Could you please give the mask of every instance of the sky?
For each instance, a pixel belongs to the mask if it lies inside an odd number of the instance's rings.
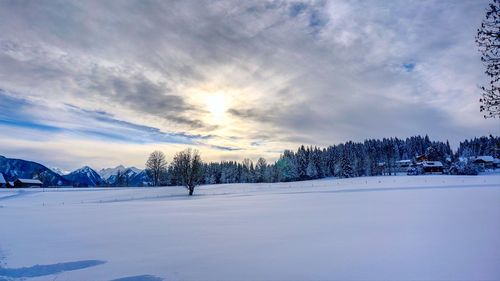
[[[161,149],[170,160],[176,152],[189,147],[198,149],[205,161],[256,159],[261,156],[273,162],[284,149],[295,149],[301,144],[323,147],[351,140],[362,141],[368,138],[405,137],[428,134],[432,140],[449,140],[454,148],[462,140],[476,136],[500,134],[499,119],[484,119],[479,111],[480,86],[487,81],[474,38],[485,12],[488,0],[384,1],[184,1],[120,0],[96,1],[5,1],[0,3],[0,155],[31,160],[69,171],[85,165],[98,169],[123,165],[142,168],[150,152]]]

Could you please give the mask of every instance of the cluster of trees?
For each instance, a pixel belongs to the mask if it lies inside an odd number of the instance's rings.
[[[193,195],[195,186],[201,182],[202,178],[202,169],[203,165],[200,154],[197,150],[186,149],[174,155],[173,162],[168,166],[165,155],[162,151],[155,151],[151,153],[146,163],[146,171],[154,186],[165,185],[173,183],[185,186],[188,190],[190,196]]]
[[[485,136],[477,138],[460,142],[456,155],[462,157],[471,157],[475,156],[488,155],[493,156],[497,158],[500,157],[500,137],[493,137],[491,134],[489,137],[485,137]]]
[[[404,140],[396,138],[391,138],[379,140],[367,140],[362,143],[349,142],[324,148],[300,146],[296,151],[286,150],[275,163],[269,164],[262,158],[258,160],[255,166],[248,158],[241,163],[231,161],[225,162],[204,164],[204,183],[211,184],[223,183],[272,182],[292,181],[314,179],[328,177],[339,177],[346,178],[350,177],[380,175],[382,171],[379,164],[384,163],[386,173],[394,173],[396,169],[396,162],[405,159],[411,159],[418,155],[425,155],[430,159],[443,161],[448,157],[452,157],[452,151],[448,142],[444,143],[430,141],[428,137],[415,136]]]
[[[498,157],[500,153],[500,137],[488,136],[461,142],[457,152],[453,152],[448,142],[431,141],[428,136],[416,136],[404,139],[394,138],[385,138],[381,140],[370,139],[363,142],[348,142],[323,148],[301,146],[295,151],[285,150],[276,162],[269,164],[261,157],[255,164],[247,158],[241,162],[229,161],[203,163],[198,153],[186,150],[177,154],[171,164],[167,165],[164,154],[160,152],[153,152],[147,162],[147,170],[154,185],[183,185],[187,187],[191,195],[196,184],[250,183],[269,182],[282,182],[334,177],[347,178],[351,177],[379,175],[383,173],[394,174],[398,168],[397,162],[401,160],[415,160],[417,156],[425,155],[427,160],[440,161],[449,167],[461,157],[467,157],[483,155],[490,155]],[[384,169],[379,168],[383,165]]]

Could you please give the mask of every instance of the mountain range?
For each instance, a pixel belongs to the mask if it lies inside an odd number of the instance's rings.
[[[43,165],[32,161],[8,158],[0,155],[0,172],[5,176],[6,180],[12,181],[18,178],[38,179],[42,181],[45,186],[66,186],[71,185],[77,187],[112,186],[147,186],[150,182],[146,172],[135,167],[125,167],[122,165],[112,168],[103,169],[97,172],[89,166],[85,166],[68,174],[62,175],[64,171],[57,168],[50,169]]]
[[[131,178],[143,171],[135,167],[124,167],[123,165],[119,165],[119,166],[112,168],[101,169],[98,173],[101,177],[103,179],[109,183],[114,183],[117,179],[118,174],[123,175],[124,173],[127,177]]]
[[[35,162],[18,159],[13,159],[0,156],[0,171],[8,181],[12,181],[17,178],[38,179],[42,181],[45,185],[50,186],[60,186],[71,185],[71,182],[60,175],[54,172],[50,169],[41,164]]]
[[[73,183],[73,186],[84,187],[105,185],[106,182],[104,181],[98,173],[88,166],[85,166],[81,168],[74,171],[67,175],[64,175],[63,177]]]

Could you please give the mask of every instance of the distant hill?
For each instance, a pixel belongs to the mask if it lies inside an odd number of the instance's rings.
[[[125,170],[127,168],[122,165],[120,165],[118,166],[113,168],[109,168],[101,169],[98,173],[101,177],[103,180],[107,181],[111,178],[110,177],[114,176],[119,172],[121,172]]]
[[[119,173],[122,173],[126,171],[127,174],[131,174],[129,173],[132,172],[136,174],[140,173],[142,170],[135,167],[128,167],[128,168],[122,165],[120,165],[113,168],[111,168],[101,169],[98,173],[101,177],[104,180],[108,182],[113,182],[113,179],[117,177],[115,176]]]
[[[147,186],[151,185],[151,181],[148,175],[147,174],[146,170],[142,170],[130,179],[129,184],[129,186]]]
[[[149,185],[149,179],[146,172],[141,170],[134,167],[129,167],[119,171],[115,174],[110,176],[106,181],[109,184],[115,186],[145,186]]]
[[[74,171],[67,175],[63,176],[64,178],[73,183],[74,186],[81,187],[91,187],[105,185],[105,182],[98,173],[88,166],[85,166],[81,168]]]
[[[66,171],[57,167],[51,167],[50,169],[54,172],[62,176],[69,173],[69,172]]]
[[[18,159],[7,158],[3,156],[0,156],[0,172],[4,174],[5,178],[10,181],[17,179],[15,178],[37,179],[41,180],[45,186],[56,186],[69,185],[72,183],[61,176],[45,166],[41,164],[35,162]]]

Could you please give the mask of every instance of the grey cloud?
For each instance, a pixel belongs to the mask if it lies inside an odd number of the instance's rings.
[[[492,122],[486,122],[468,105],[477,101],[476,87],[482,76],[482,68],[475,49],[473,38],[476,26],[482,18],[487,1],[357,1],[353,2],[333,1],[130,1],[94,1],[66,2],[44,1],[0,3],[0,31],[4,44],[0,43],[0,76],[4,87],[53,101],[83,98],[98,104],[103,101],[118,107],[129,108],[140,114],[149,114],[183,126],[186,132],[194,128],[208,135],[219,127],[207,124],[198,117],[202,110],[189,104],[186,94],[178,89],[210,82],[221,73],[221,84],[250,89],[263,95],[261,99],[233,106],[228,112],[232,117],[253,124],[252,129],[243,138],[328,144],[343,140],[385,136],[427,133],[436,138],[441,136],[457,140],[467,136],[498,130]],[[409,62],[416,64],[410,73],[401,66]],[[466,107],[466,111],[458,113],[464,118],[459,118],[453,113]]]
[[[105,72],[97,72],[88,77],[90,84],[87,88],[111,103],[114,103],[131,108],[141,113],[152,114],[180,124],[187,125],[191,128],[203,128],[207,130],[213,130],[215,127],[207,125],[202,121],[195,118],[188,117],[190,113],[196,113],[198,110],[186,102],[184,97],[173,93],[167,85],[154,83],[143,76],[137,75],[130,77],[121,77],[110,75]]]

